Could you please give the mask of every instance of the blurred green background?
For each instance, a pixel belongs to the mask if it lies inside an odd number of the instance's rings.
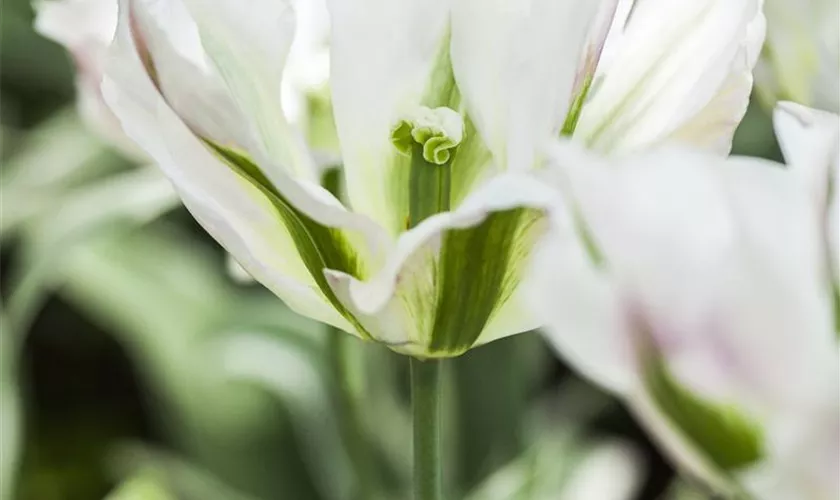
[[[0,115],[2,119],[0,235],[3,309],[0,366],[0,499],[40,500],[137,499],[335,499],[370,498],[376,490],[381,498],[403,498],[408,472],[409,445],[406,359],[366,345],[298,317],[258,286],[238,284],[227,276],[224,253],[191,220],[153,170],[132,164],[88,132],[75,113],[72,64],[64,50],[32,32],[33,11],[27,0],[2,0],[0,42]],[[447,368],[447,481],[454,498],[547,498],[586,454],[608,442],[633,449],[640,482],[635,498],[659,499],[671,485],[673,472],[620,405],[571,374],[548,350],[536,334],[525,334],[475,350]],[[736,153],[779,158],[767,113],[754,105],[736,138]]]

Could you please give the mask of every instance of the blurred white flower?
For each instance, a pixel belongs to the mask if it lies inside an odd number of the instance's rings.
[[[528,2],[355,0],[330,2],[330,86],[351,212],[319,186],[315,162],[289,118],[281,90],[286,73],[299,75],[295,56],[289,54],[296,23],[293,2],[262,0],[245,8],[232,0],[126,0],[121,3],[120,25],[103,85],[104,96],[129,135],[161,165],[198,221],[239,261],[243,268],[297,311],[367,339],[380,341],[403,353],[427,357],[455,356],[476,345],[538,326],[524,309],[519,290],[523,262],[545,227],[542,211],[551,195],[541,184],[506,172],[531,168],[540,162],[537,146],[551,136],[574,135],[593,147],[620,153],[674,138],[724,151],[747,102],[752,58],[764,33],[759,0],[655,0],[639,3],[630,18],[612,22],[618,1],[544,0]],[[616,55],[596,76],[597,62],[611,25]],[[322,41],[322,29],[301,30],[305,39]],[[300,60],[320,64],[322,55]]]
[[[108,47],[113,38],[117,20],[117,0],[39,0],[33,4],[36,11],[35,29],[38,33],[64,46],[72,57],[76,70],[77,103],[80,114],[90,128],[102,137],[131,156],[137,156],[140,152],[122,132],[119,122],[103,101],[100,87]]]
[[[552,147],[553,166],[546,175],[563,191],[569,205],[559,202],[553,211],[553,232],[535,258],[533,303],[547,321],[548,336],[562,356],[589,377],[624,398],[646,427],[684,471],[729,494],[744,488],[758,499],[834,499],[840,491],[836,473],[840,464],[840,381],[825,236],[825,203],[815,203],[814,184],[802,182],[802,174],[827,147],[807,149],[825,141],[822,128],[802,125],[800,138],[782,134],[782,141],[806,157],[791,155],[789,168],[753,158],[720,159],[701,152],[672,148],[660,149],[610,162],[582,151],[569,144]],[[828,157],[822,154],[823,173]]]
[[[777,100],[788,100],[833,112],[840,112],[840,21],[840,3],[836,0],[767,0],[765,10],[768,22],[767,40],[756,74],[757,87],[761,96],[772,106]]]
[[[637,450],[625,443],[617,442],[606,442],[593,447],[589,455],[584,457],[582,461],[570,475],[568,482],[560,496],[561,500],[628,500],[639,494],[642,484],[642,468],[643,458]]]

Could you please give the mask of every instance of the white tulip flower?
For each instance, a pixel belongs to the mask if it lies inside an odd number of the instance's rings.
[[[35,30],[43,36],[65,47],[73,60],[76,70],[77,105],[79,113],[89,127],[102,137],[131,156],[139,156],[139,151],[121,131],[119,122],[103,101],[100,86],[109,45],[114,36],[117,20],[117,0],[41,0],[33,4],[36,12]]]
[[[555,144],[550,152],[554,165],[544,173],[566,197],[552,211],[553,230],[535,257],[533,302],[547,323],[548,336],[560,355],[588,377],[621,397],[683,471],[731,498],[830,500],[840,495],[837,473],[840,462],[840,388],[838,356],[826,235],[826,206],[803,171],[825,169],[837,149],[837,128],[831,136],[813,122],[791,123],[810,116],[782,109],[781,140],[789,154],[787,167],[756,158],[722,158],[672,146],[614,160],[603,159],[569,144]],[[824,201],[829,175],[820,175]]]
[[[614,0],[330,0],[330,87],[348,194],[347,207],[319,186],[312,156],[285,113],[281,90],[295,31],[295,1],[259,0],[247,4],[232,0],[122,0],[119,26],[103,85],[104,96],[125,130],[167,173],[195,218],[257,279],[297,311],[366,339],[381,342],[400,352],[424,358],[457,356],[472,347],[540,325],[524,306],[520,291],[524,261],[546,228],[544,212],[552,193],[539,183],[513,173],[541,164],[537,146],[550,136],[568,135],[591,147],[619,154],[674,139],[725,152],[745,108],[751,85],[751,69],[764,34],[760,0],[648,0],[634,3]],[[611,56],[603,68],[598,64],[602,50]]]

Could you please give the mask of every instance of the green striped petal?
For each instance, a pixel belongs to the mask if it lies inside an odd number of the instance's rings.
[[[234,256],[247,272],[274,292],[298,312],[364,337],[367,333],[337,299],[324,280],[323,269],[332,267],[362,279],[376,264],[376,255],[384,251],[385,237],[371,222],[348,212],[320,186],[299,183],[287,176],[282,184],[272,184],[263,170],[245,155],[195,135],[170,108],[146,73],[134,43],[128,12],[124,9],[103,85],[103,93],[128,135],[153,157],[173,183],[187,207],[202,226]]]
[[[689,442],[703,452],[715,466],[724,471],[732,471],[747,467],[762,459],[765,454],[764,432],[759,424],[748,417],[738,407],[708,400],[696,394],[680,384],[668,370],[665,359],[647,359],[644,368],[644,376],[645,386],[656,406],[678,427]]]
[[[462,0],[454,3],[452,19],[452,59],[455,76],[468,112],[500,167],[506,169],[531,169],[539,160],[537,153],[548,136],[559,132],[571,100],[582,55],[587,47],[588,36],[604,0],[541,0],[525,2],[489,2],[485,0]]]
[[[156,85],[165,97],[167,102],[185,122],[197,133],[221,143],[245,148],[252,145],[253,139],[245,117],[237,107],[219,74],[209,62],[201,42],[196,25],[182,0],[130,0],[121,3],[120,8],[131,13],[134,33],[140,42],[144,63],[148,66]]]
[[[687,143],[723,154],[729,153],[733,133],[745,113],[752,87],[752,71],[764,39],[764,19],[761,9],[762,0],[649,0],[623,3],[621,13],[609,35],[588,100],[582,110],[574,136],[591,147],[606,152],[622,152],[635,151],[668,141]]]
[[[543,212],[550,202],[552,193],[537,182],[525,176],[506,175],[495,179],[472,195],[457,210],[432,216],[400,237],[397,248],[381,271],[365,282],[342,273],[330,273],[330,281],[339,296],[355,312],[371,333],[397,351],[420,357],[449,357],[459,355],[475,345],[538,326],[517,300],[516,308],[509,306],[519,287],[525,262],[537,239],[543,235],[545,227]]]
[[[331,44],[331,87],[336,125],[342,152],[349,200],[353,210],[367,215],[385,227],[395,236],[405,229],[408,215],[410,158],[400,153],[391,141],[391,133],[404,116],[414,113],[418,107],[435,108],[445,106],[457,111],[456,91],[449,61],[449,0],[405,0],[398,2],[390,0],[346,0],[329,2],[332,29]]]
[[[302,139],[292,131],[283,111],[280,92],[284,66],[294,36],[295,18],[289,1],[262,0],[249,2],[246,8],[237,0],[183,0],[197,24],[203,45],[242,113],[253,128],[262,152],[273,163],[294,174],[296,178],[317,182],[316,171]],[[270,178],[274,172],[267,171]]]

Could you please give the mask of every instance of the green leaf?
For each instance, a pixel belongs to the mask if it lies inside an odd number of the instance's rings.
[[[80,123],[75,109],[67,109],[57,113],[33,132],[25,135],[23,141],[13,149],[14,153],[5,163],[0,173],[0,191],[3,201],[3,209],[0,213],[0,237],[7,237],[33,220],[62,205],[64,195],[72,189],[82,189],[104,174],[112,173],[126,167],[127,163],[110,151]]]
[[[294,431],[302,426],[315,426],[310,414],[298,409],[299,400],[283,397],[278,406],[276,396],[252,384],[237,383],[224,376],[224,342],[231,337],[256,332],[299,354],[302,363],[324,350],[323,326],[292,313],[270,293],[262,289],[240,289],[225,279],[219,255],[173,227],[157,224],[127,235],[117,231],[75,248],[60,270],[64,283],[60,290],[63,298],[91,316],[98,323],[107,327],[126,351],[156,405],[154,417],[176,448],[192,461],[223,479],[268,499],[275,493],[285,498],[310,498],[318,469],[308,474],[298,452]],[[306,384],[306,376],[293,373],[288,385]],[[326,406],[319,406],[313,412],[329,413]],[[270,469],[262,466],[266,463],[275,464]]]
[[[457,395],[455,399],[457,448],[457,473],[460,491],[471,488],[489,472],[510,461],[524,451],[524,439],[521,426],[532,396],[539,391],[550,366],[552,358],[539,335],[528,333],[506,338],[469,351],[451,365]]]
[[[231,382],[241,387],[252,385],[265,389],[282,400],[289,411],[304,462],[312,469],[318,491],[325,498],[336,500],[342,499],[350,487],[350,472],[344,457],[335,413],[331,410],[325,353],[303,349],[299,346],[263,332],[233,333],[217,341],[217,350],[223,353],[226,374]]]
[[[662,360],[650,360],[646,366],[645,381],[652,398],[659,408],[698,449],[705,453],[712,462],[723,471],[728,472],[751,465],[764,457],[764,434],[758,423],[751,420],[736,407],[717,403],[702,398],[678,383],[667,370]]]

